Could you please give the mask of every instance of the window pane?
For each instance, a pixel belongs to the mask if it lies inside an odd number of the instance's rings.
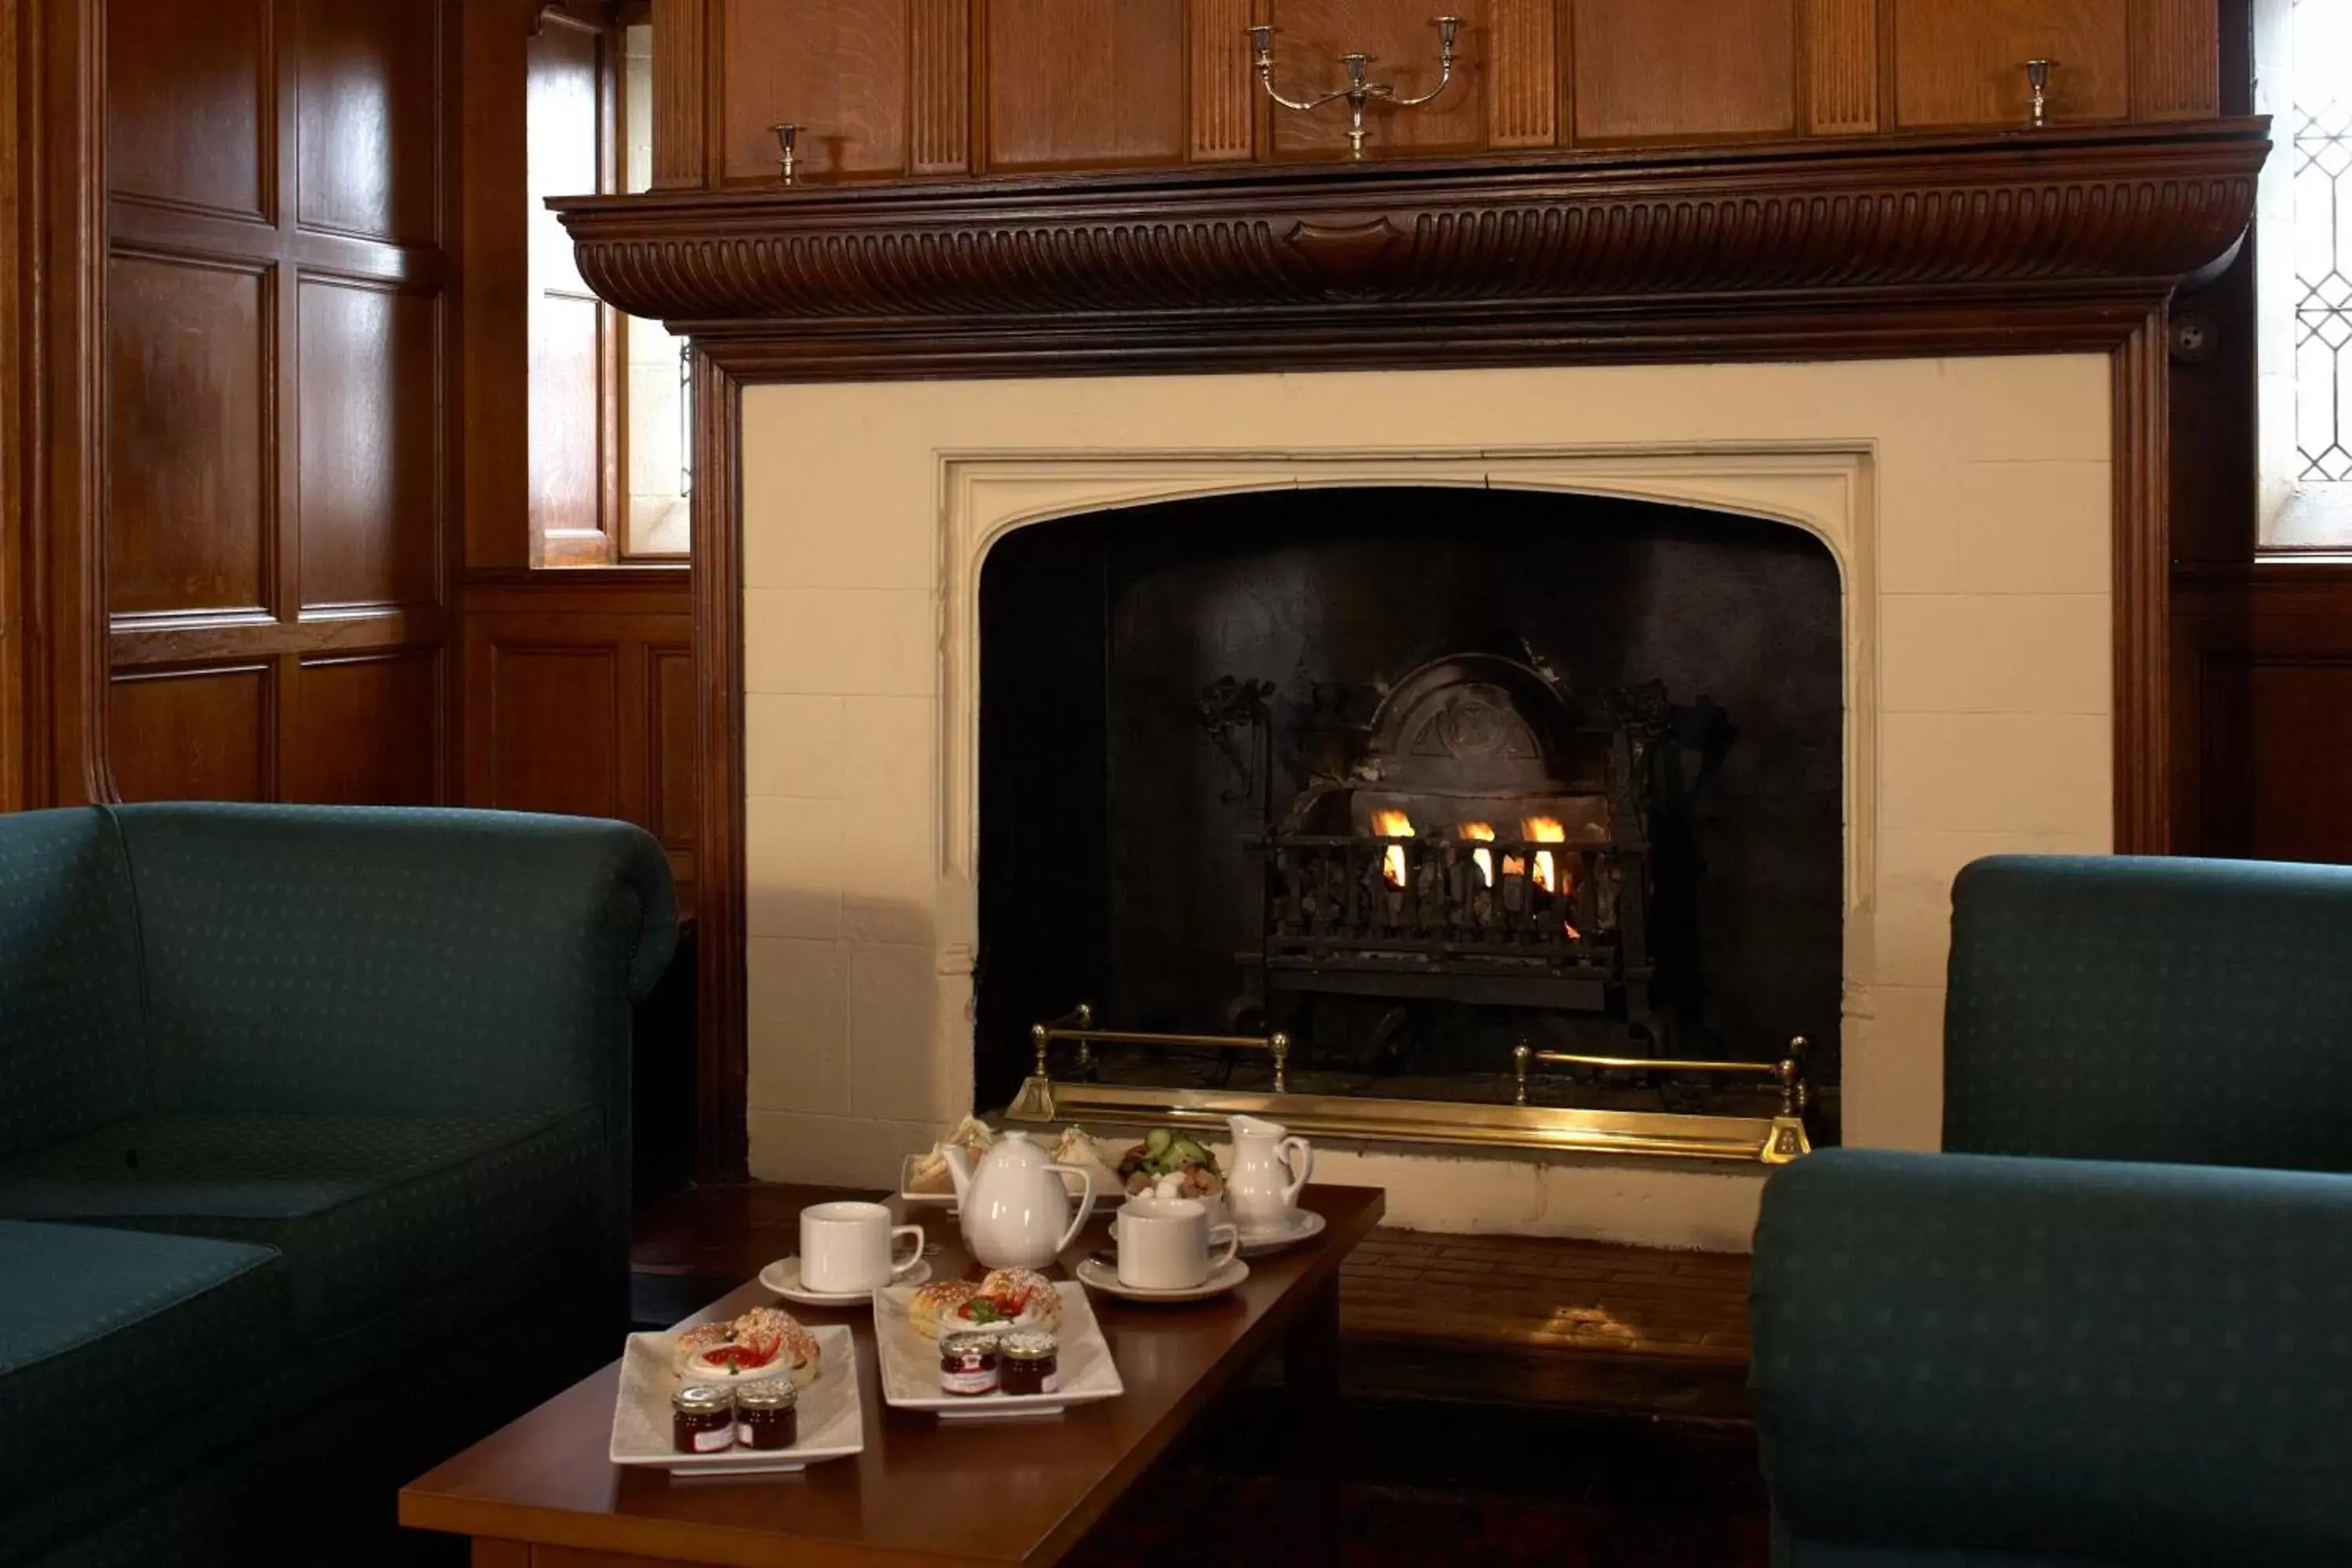
[[[682,555],[688,550],[690,412],[687,405],[685,341],[674,337],[657,321],[633,317],[626,320],[628,450],[627,500],[624,552],[630,556]],[[635,194],[650,188],[652,163],[652,28],[639,24],[625,28],[624,63],[625,191]]]
[[[2294,252],[2295,303],[2295,435],[2302,483],[2327,484],[2352,480],[2352,0],[2298,0],[2294,9]]]

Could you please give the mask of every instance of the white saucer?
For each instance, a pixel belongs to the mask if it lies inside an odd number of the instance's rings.
[[[1078,1280],[1087,1286],[1126,1300],[1142,1302],[1180,1302],[1204,1300],[1228,1292],[1249,1277],[1249,1267],[1236,1258],[1214,1269],[1201,1285],[1179,1289],[1146,1289],[1126,1285],[1119,1280],[1116,1269],[1089,1258],[1080,1260],[1074,1271]]]
[[[1257,1257],[1279,1251],[1311,1238],[1323,1231],[1327,1223],[1320,1212],[1306,1209],[1295,1209],[1287,1225],[1261,1230],[1244,1229],[1240,1231],[1240,1255],[1245,1257]]]
[[[856,1307],[867,1304],[873,1292],[816,1292],[801,1287],[801,1264],[794,1256],[766,1265],[757,1278],[761,1287],[799,1304],[825,1307]],[[932,1278],[929,1261],[919,1259],[911,1270],[889,1282],[896,1285],[919,1286]]]

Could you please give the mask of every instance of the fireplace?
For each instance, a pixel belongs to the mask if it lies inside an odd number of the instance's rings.
[[[1706,1137],[1763,1155],[1797,1131],[1777,1068],[1798,1037],[1825,1043],[1808,1068],[1819,1106],[1834,1115],[1842,937],[1842,627],[1837,565],[1821,542],[1780,521],[1599,497],[1393,487],[1280,491],[1126,509],[1024,529],[992,550],[981,581],[978,1100],[1024,1115],[1173,1119],[1259,1109],[1314,1131],[1376,1124],[1387,1137],[1572,1148],[1588,1130],[1622,1151],[1651,1147],[1622,1117],[1665,1118],[1673,1148]],[[1722,1061],[1724,1068],[1659,1071],[1598,1062]],[[1056,1045],[1041,1084],[1034,1058],[1041,1023]]]

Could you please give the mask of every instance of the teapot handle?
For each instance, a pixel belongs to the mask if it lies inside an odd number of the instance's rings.
[[[1091,1216],[1097,1196],[1091,1171],[1076,1165],[1050,1163],[1043,1168],[1052,1173],[1066,1173],[1077,1176],[1083,1184],[1083,1194],[1074,1219],[1056,1243],[1055,1249],[1057,1254],[1069,1247]]]
[[[1284,1190],[1283,1199],[1286,1208],[1295,1208],[1304,1187],[1307,1184],[1313,1167],[1313,1152],[1311,1147],[1304,1138],[1296,1135],[1284,1138],[1277,1146],[1276,1153],[1286,1172],[1295,1169],[1296,1174]]]

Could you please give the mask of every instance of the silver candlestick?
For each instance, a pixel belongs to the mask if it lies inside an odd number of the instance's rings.
[[[796,122],[785,121],[772,125],[769,129],[778,139],[780,150],[779,164],[781,184],[789,186],[796,184],[796,142],[798,127]]]
[[[1350,111],[1349,146],[1351,159],[1362,160],[1368,134],[1365,122],[1366,106],[1376,99],[1400,110],[1420,107],[1438,98],[1450,83],[1460,17],[1445,15],[1433,19],[1441,33],[1440,79],[1428,92],[1412,97],[1399,96],[1393,85],[1369,81],[1368,68],[1376,57],[1358,51],[1339,57],[1349,79],[1343,86],[1308,99],[1294,100],[1284,96],[1274,85],[1273,26],[1255,25],[1246,29],[1255,53],[1258,77],[1266,94],[1279,107],[1307,113],[1337,100],[1346,99]]]
[[[2052,70],[2059,62],[2050,58],[2035,58],[2023,62],[2030,90],[2030,124],[2037,129],[2047,125],[2048,89]]]

